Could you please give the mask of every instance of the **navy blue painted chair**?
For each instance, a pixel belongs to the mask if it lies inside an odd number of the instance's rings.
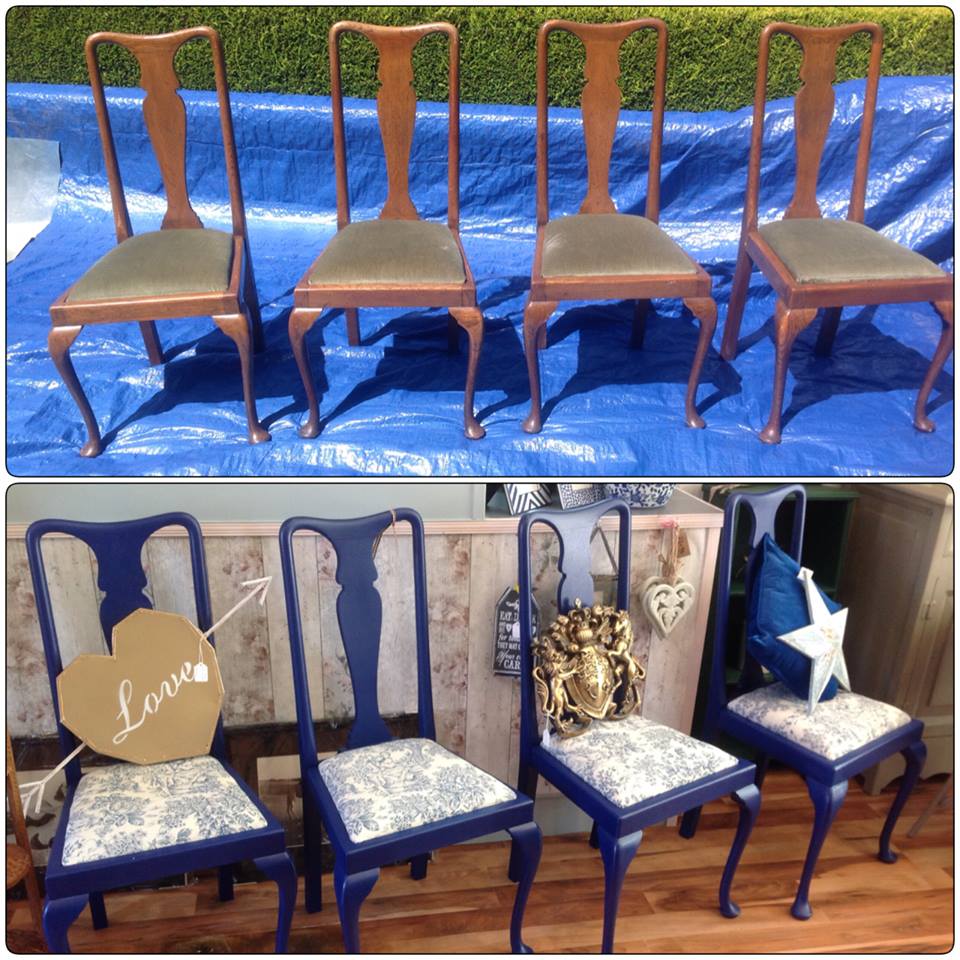
[[[69,952],[67,929],[89,902],[95,929],[108,926],[102,892],[115,887],[148,882],[184,872],[219,867],[219,898],[225,902],[233,897],[232,865],[248,858],[279,887],[279,903],[276,950],[285,953],[296,896],[296,872],[286,849],[283,828],[227,762],[221,719],[217,726],[209,756],[146,766],[120,763],[82,773],[78,757],[65,766],[67,791],[45,876],[44,934],[52,952]],[[192,516],[182,513],[170,513],[126,522],[104,523],[44,520],[31,524],[25,538],[62,753],[66,758],[80,743],[61,722],[56,679],[63,666],[41,548],[43,536],[65,533],[88,544],[97,561],[98,586],[104,595],[98,610],[104,638],[110,650],[113,627],[133,611],[153,606],[144,589],[149,585],[140,560],[144,544],[157,529],[175,524],[188,532],[198,627],[204,631],[213,624],[200,525]],[[175,810],[167,810],[167,821],[180,821],[150,837],[149,823],[163,825],[165,797],[147,790],[143,778],[158,777],[201,781],[206,789],[197,798],[196,822],[200,823],[207,805],[216,810],[219,835],[183,840],[190,813],[180,795]],[[123,819],[126,811],[132,812],[131,831],[118,830],[117,818]]]
[[[754,783],[755,765],[636,714],[618,722],[596,722],[578,736],[564,740],[554,736],[541,740],[532,672],[531,531],[538,522],[552,528],[560,542],[557,609],[564,614],[580,599],[586,606],[594,603],[594,582],[590,569],[592,532],[603,516],[613,511],[619,519],[617,608],[629,609],[631,510],[623,500],[613,499],[566,511],[544,509],[524,513],[519,524],[519,565],[521,657],[521,716],[518,788],[534,797],[540,773],[595,821],[590,844],[599,847],[605,870],[605,886],[602,952],[612,952],[619,899],[627,869],[638,848],[644,828],[731,793],[741,810],[738,827],[722,876],[719,893],[720,911],[729,918],[740,914],[730,895],[734,874],[759,809],[759,792]]]
[[[533,801],[436,744],[432,696],[423,523],[412,509],[403,508],[353,520],[287,519],[279,532],[299,731],[305,842],[305,894],[308,913],[321,909],[321,827],[325,827],[335,854],[334,885],[346,952],[359,952],[359,909],[379,877],[379,867],[410,858],[413,879],[425,878],[430,850],[505,830],[512,836],[513,878],[518,882],[510,928],[512,951],[530,953],[520,938],[524,909],[540,858],[542,836],[533,819]],[[320,534],[332,544],[337,558],[337,616],[353,689],[355,716],[343,751],[319,764],[306,668],[292,537],[301,529]],[[374,585],[378,575],[375,561],[376,545],[387,526],[405,522],[411,529],[418,691],[418,738],[394,739],[378,712],[377,679],[382,617],[381,597]]]
[[[905,757],[906,770],[880,836],[879,859],[890,864],[897,859],[889,844],[895,824],[921,772],[927,750],[922,740],[923,724],[894,707],[841,689],[833,700],[820,703],[811,717],[806,716],[805,702],[794,696],[779,683],[765,683],[761,665],[748,654],[736,696],[728,701],[725,673],[728,616],[733,572],[736,523],[748,523],[750,550],[745,569],[745,587],[748,600],[757,574],[758,545],[766,533],[775,538],[775,519],[782,504],[789,498],[796,498],[788,550],[793,559],[800,560],[805,516],[806,493],[801,485],[790,485],[759,494],[735,493],[727,500],[718,563],[714,650],[704,737],[714,741],[721,731],[759,750],[757,785],[761,787],[768,759],[773,757],[804,776],[814,807],[814,825],[792,913],[798,919],[810,918],[809,888],[822,845],[846,795],[848,779],[899,751]],[[695,829],[697,810],[690,815],[689,829]]]

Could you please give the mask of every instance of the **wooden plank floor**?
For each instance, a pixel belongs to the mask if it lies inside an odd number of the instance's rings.
[[[761,814],[735,880],[734,896],[744,911],[737,920],[726,920],[716,910],[716,890],[738,814],[729,800],[705,807],[697,837],[688,842],[667,826],[648,829],[626,879],[617,929],[618,952],[947,952],[953,943],[953,804],[935,813],[917,838],[906,838],[906,831],[939,788],[942,778],[920,785],[903,814],[894,841],[901,858],[892,866],[876,860],[877,840],[893,789],[869,798],[855,781],[823,850],[812,889],[813,919],[803,923],[788,914],[806,848],[813,810],[801,779],[789,771],[772,771],[766,782]],[[412,882],[405,867],[386,868],[360,914],[364,952],[500,952],[508,950],[508,922],[515,888],[506,879],[507,842],[454,847],[441,851],[424,881]],[[265,883],[238,885],[233,903],[218,903],[213,879],[185,888],[106,895],[110,928],[93,932],[87,910],[70,929],[75,952],[260,952],[272,949],[276,909],[275,886]],[[548,838],[526,915],[525,939],[536,952],[594,952],[599,948],[602,910],[602,869],[598,853],[579,835]],[[342,945],[330,877],[324,877],[325,909],[309,917],[303,909],[302,882],[290,942],[291,953],[340,952]],[[18,904],[9,917],[12,928],[29,926],[26,904]]]

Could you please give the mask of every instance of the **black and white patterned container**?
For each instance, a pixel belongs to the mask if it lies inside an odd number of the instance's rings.
[[[545,484],[529,483],[506,483],[503,488],[511,515],[517,515],[546,505],[550,502],[551,496],[549,486]]]
[[[618,497],[627,501],[632,508],[647,509],[657,508],[666,504],[670,499],[677,485],[673,483],[608,483],[604,485],[606,497]]]
[[[563,509],[569,509],[594,503],[605,498],[603,484],[583,484],[561,483],[558,486],[561,505]]]

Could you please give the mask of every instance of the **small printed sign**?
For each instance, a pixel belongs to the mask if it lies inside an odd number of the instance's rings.
[[[505,591],[497,603],[495,617],[495,630],[494,675],[520,677],[520,655],[519,590],[516,585]],[[532,631],[534,636],[539,635],[540,611],[535,599],[532,597]]]

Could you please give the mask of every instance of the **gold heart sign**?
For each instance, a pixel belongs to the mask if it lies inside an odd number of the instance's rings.
[[[98,753],[139,764],[148,764],[202,755],[209,752],[223,700],[223,685],[214,649],[195,625],[181,615],[139,608],[115,626],[112,635],[113,655],[79,655],[57,678],[62,723]]]

